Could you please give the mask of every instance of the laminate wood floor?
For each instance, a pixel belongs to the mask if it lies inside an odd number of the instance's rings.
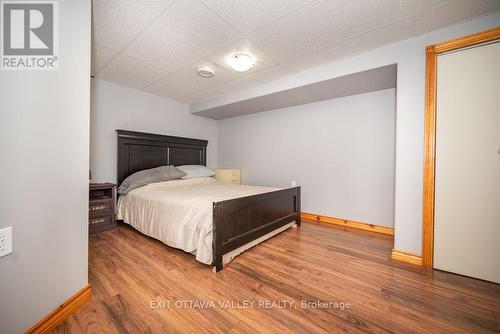
[[[216,274],[184,252],[170,248],[123,225],[114,230],[92,235],[89,244],[89,278],[94,294],[91,300],[58,327],[55,333],[334,333],[338,332],[415,333],[500,333],[500,285],[438,271],[429,272],[409,264],[399,263],[389,259],[392,246],[392,237],[345,228],[304,222],[299,229],[290,229],[242,254],[220,273]]]

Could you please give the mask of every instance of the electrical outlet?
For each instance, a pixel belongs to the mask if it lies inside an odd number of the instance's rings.
[[[292,187],[296,187],[297,186],[297,182],[295,181],[291,181],[291,185]]]
[[[5,227],[7,228],[0,229],[0,257],[2,257],[11,253],[12,253],[12,227]]]

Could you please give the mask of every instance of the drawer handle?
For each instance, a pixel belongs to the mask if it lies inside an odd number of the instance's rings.
[[[104,218],[100,218],[100,219],[91,220],[90,223],[91,225],[100,224],[105,222],[105,219]]]
[[[105,205],[96,205],[98,206],[94,206],[90,207],[90,210],[93,211],[98,211],[106,209],[109,206]]]

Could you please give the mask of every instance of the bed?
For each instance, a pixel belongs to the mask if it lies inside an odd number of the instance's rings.
[[[182,249],[195,255],[197,260],[206,264],[211,264],[216,272],[223,269],[224,264],[240,253],[292,226],[300,226],[300,187],[282,189],[266,187],[227,185],[208,177],[203,178],[158,182],[133,190],[125,196],[120,196],[118,205],[117,218],[132,226],[141,232],[174,247]],[[118,153],[117,166],[117,180],[119,184],[128,176],[141,170],[167,165],[206,165],[206,154],[208,141],[204,140],[145,133],[122,130],[117,130]]]

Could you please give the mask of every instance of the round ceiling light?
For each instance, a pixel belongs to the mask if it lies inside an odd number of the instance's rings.
[[[215,76],[215,72],[214,69],[208,66],[203,66],[198,68],[198,74],[203,77],[208,78]]]
[[[236,53],[227,57],[226,61],[233,69],[239,72],[243,72],[248,70],[254,66],[255,65],[255,61],[253,57],[251,55],[243,53]]]

